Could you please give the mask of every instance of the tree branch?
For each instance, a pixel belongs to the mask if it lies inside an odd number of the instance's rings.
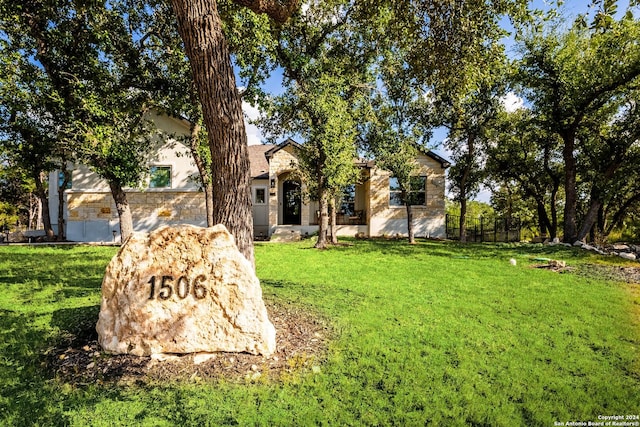
[[[260,14],[266,14],[275,21],[279,23],[283,23],[287,21],[294,11],[298,8],[300,0],[287,0],[286,2],[282,2],[279,0],[232,0],[237,4],[248,8],[254,12]]]

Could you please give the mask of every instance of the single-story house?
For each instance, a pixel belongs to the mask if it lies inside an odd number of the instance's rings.
[[[311,234],[317,231],[319,218],[317,202],[309,201],[304,196],[305,185],[295,172],[300,145],[290,139],[278,145],[250,145],[249,149],[252,183],[254,234],[258,240],[293,232],[302,235]],[[189,224],[205,226],[206,220],[204,196],[197,181],[197,170],[186,146],[171,137],[158,143],[159,149],[149,162],[149,173],[145,183],[127,191],[135,231],[149,231],[162,225]],[[362,182],[352,184],[345,189],[337,217],[337,235],[353,235],[360,233],[366,236],[403,235],[407,234],[406,209],[398,201],[399,190],[396,181],[389,172],[376,167],[375,162],[357,160],[357,166],[362,168]],[[85,166],[73,165],[71,184],[65,192],[64,209],[68,241],[107,242],[119,239],[119,223],[116,209],[107,183]],[[418,154],[419,171],[416,178],[418,204],[413,208],[415,236],[445,237],[445,169],[450,165],[447,161],[431,151]],[[189,122],[164,115],[157,115],[151,119],[168,135],[188,135]],[[57,187],[53,184],[50,188],[50,206],[54,223],[58,205]],[[59,172],[53,172],[49,182],[56,182]]]

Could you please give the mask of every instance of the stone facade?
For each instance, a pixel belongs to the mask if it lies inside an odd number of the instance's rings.
[[[282,224],[282,218],[283,214],[282,209],[283,182],[290,178],[299,181],[301,180],[291,175],[296,169],[298,164],[298,160],[293,146],[288,146],[280,150],[276,151],[270,159],[269,164],[269,178],[276,183],[275,188],[271,188],[269,194],[269,224],[276,225]],[[309,226],[312,221],[310,219],[310,205],[304,202],[301,207],[301,226]],[[302,190],[304,193],[304,185],[302,182]]]
[[[162,191],[164,192],[127,192],[127,199],[131,208],[132,216],[137,219],[141,218],[171,222],[196,223],[206,217],[204,194],[199,192]],[[67,196],[68,216],[68,222],[83,221],[118,219],[116,206],[110,193],[98,192],[69,192]]]
[[[420,155],[417,160],[420,165],[417,175],[426,176],[425,205],[412,207],[417,236],[444,237],[445,231],[445,170],[439,162],[427,155]],[[406,233],[406,208],[402,206],[389,206],[390,194],[389,180],[391,173],[381,169],[373,169],[369,182],[369,201],[370,215],[368,224],[370,224],[370,235],[376,236],[402,234]]]
[[[284,207],[285,203],[284,184],[288,180],[300,183],[303,196],[305,192],[305,183],[297,172],[299,143],[289,140],[277,146],[251,146],[254,233],[257,239],[267,238],[276,233],[298,233],[302,236],[315,233],[318,226],[318,203],[303,197],[299,210],[299,219],[292,220],[290,214],[285,221]],[[190,224],[201,226],[206,225],[206,212],[204,196],[193,179],[197,170],[179,142],[165,143],[150,164],[171,168],[171,182],[168,188],[129,189],[127,195],[132,213],[135,231],[150,231],[162,225]],[[376,167],[374,163],[360,160],[358,164],[363,168],[363,181],[355,184],[355,194],[338,220],[337,234],[350,236],[359,235],[369,236],[406,235],[407,229],[405,207],[390,205],[389,173]],[[117,241],[118,215],[107,184],[87,168],[79,165],[73,168],[72,188],[66,191],[66,206],[67,236],[70,241]],[[445,170],[449,165],[447,161],[430,152],[418,155],[420,169],[417,174],[426,178],[425,205],[412,207],[416,237],[445,237]],[[57,209],[57,186],[50,186],[50,205],[54,213]],[[163,127],[178,124],[157,119]],[[53,173],[50,179],[56,180]]]

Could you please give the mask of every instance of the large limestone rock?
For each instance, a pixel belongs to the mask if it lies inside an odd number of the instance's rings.
[[[177,227],[163,227],[151,233],[135,233],[126,243],[108,265],[102,285],[102,300],[97,328],[100,344],[105,351],[121,354],[147,355],[169,353],[217,352],[222,351],[269,355],[275,351],[275,328],[268,319],[259,282],[250,263],[237,249],[233,237],[223,225],[207,228],[184,225]]]

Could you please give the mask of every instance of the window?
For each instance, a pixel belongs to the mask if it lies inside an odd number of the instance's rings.
[[[264,187],[256,187],[258,188],[254,188],[254,195],[253,202],[255,205],[259,205],[266,204],[266,188]]]
[[[355,184],[347,185],[343,190],[342,197],[340,201],[339,208],[339,212],[346,215],[355,215],[355,198],[356,188]]]
[[[407,202],[411,205],[426,205],[426,176],[416,176],[410,178],[410,190],[407,196]],[[402,198],[402,191],[398,179],[394,177],[390,177],[389,182],[390,193],[389,206],[404,206]]]
[[[172,175],[170,166],[152,166],[150,169],[150,177],[149,188],[171,188],[171,179]]]

